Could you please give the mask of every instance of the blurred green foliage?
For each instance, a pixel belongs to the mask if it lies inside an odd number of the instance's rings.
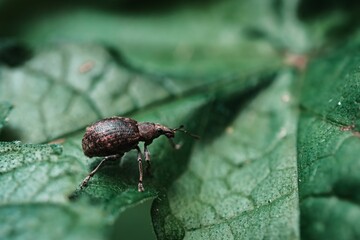
[[[5,0],[0,2],[0,182],[2,186],[0,193],[0,239],[222,239],[358,239],[360,235],[357,225],[360,219],[359,203],[360,159],[356,153],[360,150],[360,33],[359,28],[360,4],[355,1],[257,0],[137,1],[34,1]],[[138,174],[135,152],[128,152],[121,161],[103,168],[83,191],[78,189],[79,183],[101,159],[89,159],[82,154],[81,139],[87,125],[99,119],[115,115],[129,116],[139,121],[159,122],[170,127],[185,125],[188,130],[201,136],[199,142],[179,132],[174,140],[183,146],[175,152],[163,138],[156,139],[151,146],[153,173],[144,180],[145,193],[138,193],[136,187]]]

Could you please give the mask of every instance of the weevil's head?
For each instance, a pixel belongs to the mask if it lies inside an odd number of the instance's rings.
[[[172,129],[167,127],[160,124],[147,122],[143,122],[138,124],[139,133],[141,137],[141,140],[146,142],[150,142],[154,139],[162,135],[164,135],[168,138],[174,138],[175,134],[175,131]]]
[[[181,131],[197,139],[199,138],[198,136],[190,133],[183,129],[183,125],[177,128],[172,129],[157,123],[143,122],[145,123],[139,123],[138,126],[139,131],[141,139],[141,141],[148,142],[146,143],[151,143],[153,139],[154,139],[162,135],[165,135],[170,141],[171,145],[175,148],[179,148],[179,145],[176,145],[172,140],[175,136],[176,131]]]
[[[169,128],[160,124],[154,124],[154,126],[156,130],[156,134],[159,136],[164,135],[168,138],[174,138],[175,136],[175,131],[177,130]]]

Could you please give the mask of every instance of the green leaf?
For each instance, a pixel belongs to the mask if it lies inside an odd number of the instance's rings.
[[[103,5],[101,9],[92,7],[86,2],[86,8],[69,8],[67,4],[57,4],[55,9],[50,7],[46,12],[38,12],[34,14],[28,11],[22,12],[28,21],[20,22],[5,15],[7,9],[4,10],[3,29],[11,31],[8,27],[14,24],[20,24],[16,35],[30,44],[38,46],[51,40],[57,40],[59,35],[66,39],[75,39],[86,42],[91,40],[104,42],[120,50],[129,61],[140,69],[159,74],[168,74],[180,76],[212,78],[234,74],[248,74],[282,66],[283,57],[278,51],[304,51],[307,47],[306,35],[296,17],[297,0],[288,1],[234,0],[225,1],[186,1],[186,5],[181,1],[161,4],[157,3],[147,4],[146,2],[138,3],[128,2],[124,5],[109,6]],[[126,7],[134,8],[133,12]]]
[[[12,126],[18,133],[21,140],[33,142],[42,142],[51,140],[84,127],[90,122],[108,115],[122,114],[144,106],[152,102],[169,97],[170,93],[153,81],[146,79],[140,75],[118,65],[106,50],[96,45],[86,45],[82,47],[71,44],[45,48],[41,51],[24,66],[16,69],[8,68],[3,68],[1,73],[0,90],[1,99],[11,100],[16,106],[10,119]],[[139,98],[138,91],[141,87],[150,91],[157,90],[157,95],[145,95]]]
[[[45,48],[37,53],[25,66],[14,69],[3,67],[0,77],[0,100],[12,101],[16,106],[10,117],[11,128],[13,129],[14,140],[21,140],[27,142],[41,142],[50,141],[83,128],[95,120],[114,115],[128,115],[132,112],[165,101],[169,101],[185,95],[206,92],[213,94],[220,89],[226,89],[228,85],[232,86],[234,81],[239,81],[244,85],[250,86],[256,84],[261,78],[254,78],[250,79],[236,76],[228,78],[203,79],[193,80],[194,79],[165,78],[135,71],[114,53],[98,45],[90,44],[81,46],[72,44],[63,44]]]
[[[215,104],[207,116],[206,124],[202,128],[202,140],[195,145],[185,171],[155,202],[152,210],[155,229],[160,239],[231,239],[299,239],[298,220],[297,171],[296,166],[296,123],[297,113],[294,107],[294,101],[291,89],[292,73],[283,73],[278,76],[276,81],[268,88],[253,93],[245,98],[234,97],[226,101],[221,101]]]
[[[57,240],[64,239],[81,239],[85,238],[90,239],[104,239],[105,230],[102,229],[104,224],[101,213],[97,212],[95,208],[90,210],[80,204],[74,205],[66,205],[58,203],[23,203],[19,204],[8,204],[0,206],[0,219],[2,223],[0,227],[0,237],[3,239],[53,239]]]
[[[360,219],[360,197],[359,192],[360,180],[359,176],[360,166],[358,154],[360,147],[359,129],[360,125],[360,102],[359,47],[336,51],[326,57],[313,61],[305,78],[301,102],[302,108],[298,132],[298,153],[299,189],[301,212],[301,222],[302,236],[306,239],[356,239],[360,237],[360,232],[357,224]]]
[[[206,115],[195,116],[216,98],[222,98],[240,94],[255,86],[269,82],[271,75],[265,71],[251,77],[238,76],[223,78],[206,78],[195,81],[191,79],[165,78],[135,70],[113,51],[93,44],[85,45],[62,44],[46,47],[35,53],[34,57],[24,65],[17,68],[1,68],[0,91],[1,99],[11,100],[16,106],[10,118],[10,125],[14,135],[25,141],[40,142],[54,140],[64,142],[61,157],[56,158],[65,165],[59,168],[59,187],[51,187],[53,181],[46,175],[52,172],[47,170],[56,164],[51,161],[45,164],[45,170],[33,172],[38,187],[27,189],[34,183],[26,178],[19,179],[15,182],[25,188],[19,188],[18,193],[28,200],[30,205],[34,204],[31,197],[37,202],[37,197],[44,196],[43,202],[55,201],[54,210],[49,210],[47,205],[40,205],[26,215],[41,216],[45,219],[64,208],[64,216],[48,222],[51,224],[67,224],[66,216],[73,208],[77,209],[77,204],[69,202],[68,197],[86,203],[74,215],[87,214],[84,209],[97,209],[94,214],[101,215],[98,219],[97,228],[93,228],[100,236],[107,225],[113,224],[119,214],[134,205],[157,196],[159,191],[173,182],[187,167],[180,161],[188,158],[191,153],[192,141],[185,139],[181,153],[175,154],[163,140],[151,146],[154,159],[158,159],[160,166],[154,161],[154,168],[160,169],[155,171],[153,179],[145,180],[147,192],[138,194],[136,187],[138,173],[134,154],[130,153],[122,160],[120,166],[108,166],[93,178],[90,185],[86,190],[73,192],[81,181],[98,162],[84,156],[80,145],[83,131],[77,131],[96,119],[115,114],[126,114],[139,120],[161,122],[174,127],[184,123],[190,130],[196,130],[196,126]],[[48,155],[50,150],[40,145],[26,145],[11,150],[20,159],[30,159],[26,167],[17,167],[9,172],[8,176],[31,172],[28,168],[36,168],[37,160],[33,161],[33,155],[43,158],[43,154]],[[26,223],[19,221],[19,234],[35,234],[38,228],[26,229]],[[79,222],[68,225],[81,229],[89,224],[78,216]],[[3,162],[22,164],[21,160],[13,161],[12,155],[4,155]],[[65,232],[68,227],[64,226],[58,236],[77,233]],[[8,198],[6,204],[17,206],[14,199]],[[9,179],[3,179],[4,184],[15,184]],[[40,148],[34,152],[27,152],[29,148]],[[143,110],[137,114],[129,114],[148,107],[147,111]],[[49,213],[43,216],[42,207]],[[55,200],[61,199],[60,207]],[[70,169],[70,174],[61,175]],[[26,205],[22,211],[28,212]],[[169,158],[179,163],[170,162]],[[52,197],[51,201],[45,197]],[[58,194],[51,193],[56,190]],[[17,211],[13,209],[5,211]]]
[[[8,102],[0,102],[0,133],[1,131],[1,130],[4,126],[6,122],[7,117],[9,114],[12,108],[12,105]]]
[[[158,165],[166,165],[161,168],[171,168],[171,165],[181,164],[172,157],[177,154],[183,156],[187,149],[183,147],[180,151],[174,151],[164,137],[155,141],[148,147],[151,152],[153,175],[152,177],[145,175],[143,183],[146,191],[142,193],[138,193],[137,186],[139,173],[137,160],[136,151],[132,151],[125,155],[120,161],[113,164],[109,164],[98,172],[91,180],[88,187],[82,191],[76,192],[76,197],[86,196],[94,202],[101,205],[109,214],[115,217],[122,211],[130,206],[135,204],[157,196],[158,190],[163,184],[164,179],[158,176]],[[196,97],[176,101],[132,116],[139,121],[143,120],[150,121],[165,122],[170,126],[178,126],[185,123],[186,119],[206,103],[206,97]],[[84,168],[84,178],[90,170],[86,167],[93,165],[92,169],[100,162],[83,156],[82,157],[81,142],[82,134],[77,136],[67,139],[64,145],[64,151],[68,154],[81,159],[88,164]],[[185,139],[190,143],[195,140]],[[170,113],[176,111],[176,116]]]
[[[63,226],[53,236],[58,239],[67,236],[75,237],[88,227],[97,232],[93,236],[103,236],[104,229],[115,221],[119,213],[136,204],[158,195],[158,191],[171,184],[180,173],[185,170],[184,160],[190,155],[194,140],[184,136],[175,139],[179,141],[183,138],[183,146],[180,151],[175,152],[164,139],[160,139],[150,146],[152,153],[154,173],[154,178],[145,179],[144,183],[147,190],[145,193],[138,193],[136,188],[138,175],[135,155],[131,152],[123,158],[120,165],[108,166],[101,170],[91,181],[88,188],[82,191],[73,192],[81,181],[90,171],[89,166],[93,166],[98,162],[87,158],[83,155],[81,147],[81,139],[83,131],[59,140],[64,141],[63,148],[58,145],[40,145],[15,143],[2,143],[2,152],[0,160],[2,172],[0,181],[7,186],[1,194],[6,216],[12,212],[17,216],[18,212],[24,215],[24,220],[18,220],[17,226],[11,226],[12,222],[8,220],[4,226],[4,236],[8,237],[15,228],[19,235],[34,236],[38,230],[41,221],[33,223],[34,228],[26,228],[28,216],[38,216],[50,225],[54,224]],[[206,121],[206,115],[199,114],[211,102],[214,95],[197,94],[165,103],[161,106],[156,106],[133,115],[134,119],[160,122],[164,122],[173,127],[185,124],[189,130],[195,132],[200,121]],[[215,92],[220,96],[231,96],[244,91],[255,83],[268,82],[268,80],[254,80],[250,81],[231,81],[226,86]],[[89,213],[97,217],[98,222],[89,222],[92,218],[84,219]],[[69,202],[68,197],[74,198],[81,203],[75,203]],[[38,238],[47,238],[44,232],[40,232]],[[71,222],[68,216],[75,216],[76,222]],[[58,218],[47,221],[55,213]],[[68,226],[72,226],[76,231],[69,231]],[[96,228],[90,224],[96,224]],[[81,204],[81,209],[77,206]],[[87,234],[92,235],[92,231]]]
[[[16,41],[0,38],[0,119],[1,139],[38,143],[53,141],[63,145],[25,144],[18,142],[0,143],[0,197],[0,239],[90,239],[118,238],[121,233],[119,225],[127,221],[125,211],[136,205],[155,200],[152,207],[153,225],[158,239],[300,239],[359,239],[360,233],[356,224],[360,221],[359,167],[360,105],[358,3],[329,1],[325,4],[308,0],[252,1],[236,0],[214,1],[175,1],[170,4],[157,1],[150,4],[126,1],[80,2],[74,7],[67,0],[53,7],[40,0],[31,2],[31,9],[15,0],[0,4],[1,36],[13,36],[32,46],[21,45],[20,52]],[[160,122],[172,128],[184,124],[189,131],[202,136],[199,142],[179,132],[174,140],[183,146],[178,152],[172,149],[164,137],[151,143],[152,175],[144,178],[145,193],[137,193],[138,169],[135,151],[128,152],[122,160],[106,166],[93,177],[85,190],[77,189],[82,180],[99,162],[102,158],[86,158],[82,152],[81,141],[85,128],[90,122],[113,115],[126,115],[140,121]],[[326,48],[328,56],[310,61],[309,68],[305,68],[307,57],[295,54],[311,48],[318,48],[316,52],[307,52],[308,57],[316,55]],[[300,95],[299,76],[288,69],[287,63],[304,70],[305,77]],[[342,49],[334,52],[334,43]],[[136,223],[136,232],[144,229]],[[58,42],[66,38],[70,43]],[[9,115],[12,104],[16,106]],[[54,39],[57,43],[49,46]]]
[[[316,115],[323,117],[328,121],[337,123],[339,125],[346,126],[354,124],[356,128],[360,129],[360,114],[359,110],[360,102],[360,94],[356,90],[360,88],[358,65],[360,61],[358,54],[360,52],[359,47],[351,48],[347,47],[345,50],[336,52],[325,58],[312,63],[308,71],[303,90],[301,103],[304,108],[310,110]]]
[[[102,216],[102,212],[95,208],[78,204],[69,204],[68,196],[73,189],[74,183],[78,181],[78,175],[80,168],[80,163],[75,159],[66,159],[61,155],[62,149],[60,145],[44,145],[22,144],[19,142],[0,142],[0,181],[3,186],[0,191],[0,219],[2,223],[0,226],[0,239],[62,239],[87,237],[93,239],[100,239],[107,223]]]
[[[74,164],[70,161],[60,161],[59,155],[61,154],[62,150],[61,146],[57,145],[24,145],[19,142],[1,142],[1,162],[1,182],[8,187],[2,189],[0,202],[4,203],[9,202],[20,202],[24,200],[43,201],[51,200],[61,202],[65,201],[64,192],[70,193],[73,175],[69,173],[78,171],[79,167],[68,168]],[[48,193],[52,190],[53,194]],[[24,181],[30,179],[32,181]]]
[[[358,27],[359,21],[358,14],[359,16],[360,5],[358,1],[347,0],[341,1],[319,1],[304,0],[299,1],[298,12],[299,17],[308,33],[307,40],[310,43],[312,48],[318,48],[323,51],[326,48],[331,49],[338,47],[344,47],[344,44],[352,44],[358,42],[360,38],[360,32]],[[332,45],[332,48],[328,47]]]

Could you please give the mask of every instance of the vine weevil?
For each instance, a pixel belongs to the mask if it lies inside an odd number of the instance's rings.
[[[88,175],[82,182],[80,186],[81,188],[85,187],[94,175],[106,161],[119,159],[127,152],[133,149],[136,149],[138,153],[137,157],[139,170],[139,176],[138,191],[140,192],[145,191],[142,182],[143,178],[142,157],[141,151],[138,145],[140,141],[145,142],[144,147],[145,160],[147,163],[147,172],[150,168],[150,153],[147,146],[151,144],[154,139],[164,134],[169,140],[171,144],[176,150],[180,147],[173,142],[173,139],[176,131],[181,131],[186,133],[195,138],[199,138],[198,136],[190,133],[183,129],[183,126],[173,129],[167,127],[156,123],[146,122],[142,122],[140,123],[133,119],[124,117],[116,117],[102,119],[87,127],[86,131],[82,140],[82,146],[84,154],[89,157],[104,157],[102,161]]]

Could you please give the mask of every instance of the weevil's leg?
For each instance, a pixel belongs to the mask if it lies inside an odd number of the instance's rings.
[[[95,174],[103,165],[106,161],[113,160],[120,158],[123,155],[121,154],[117,154],[115,155],[107,156],[97,165],[95,169],[91,171],[87,177],[83,180],[80,186],[81,190],[82,189],[87,185],[89,181]]]
[[[150,175],[151,164],[150,159],[150,153],[147,147],[147,145],[145,142],[144,147],[145,160],[147,164],[146,171],[147,175]]]
[[[139,192],[143,192],[144,190],[143,183],[142,185],[143,177],[143,173],[142,160],[142,156],[140,148],[137,146],[136,148],[138,152],[138,157],[137,157],[139,169],[139,177],[138,190]]]

